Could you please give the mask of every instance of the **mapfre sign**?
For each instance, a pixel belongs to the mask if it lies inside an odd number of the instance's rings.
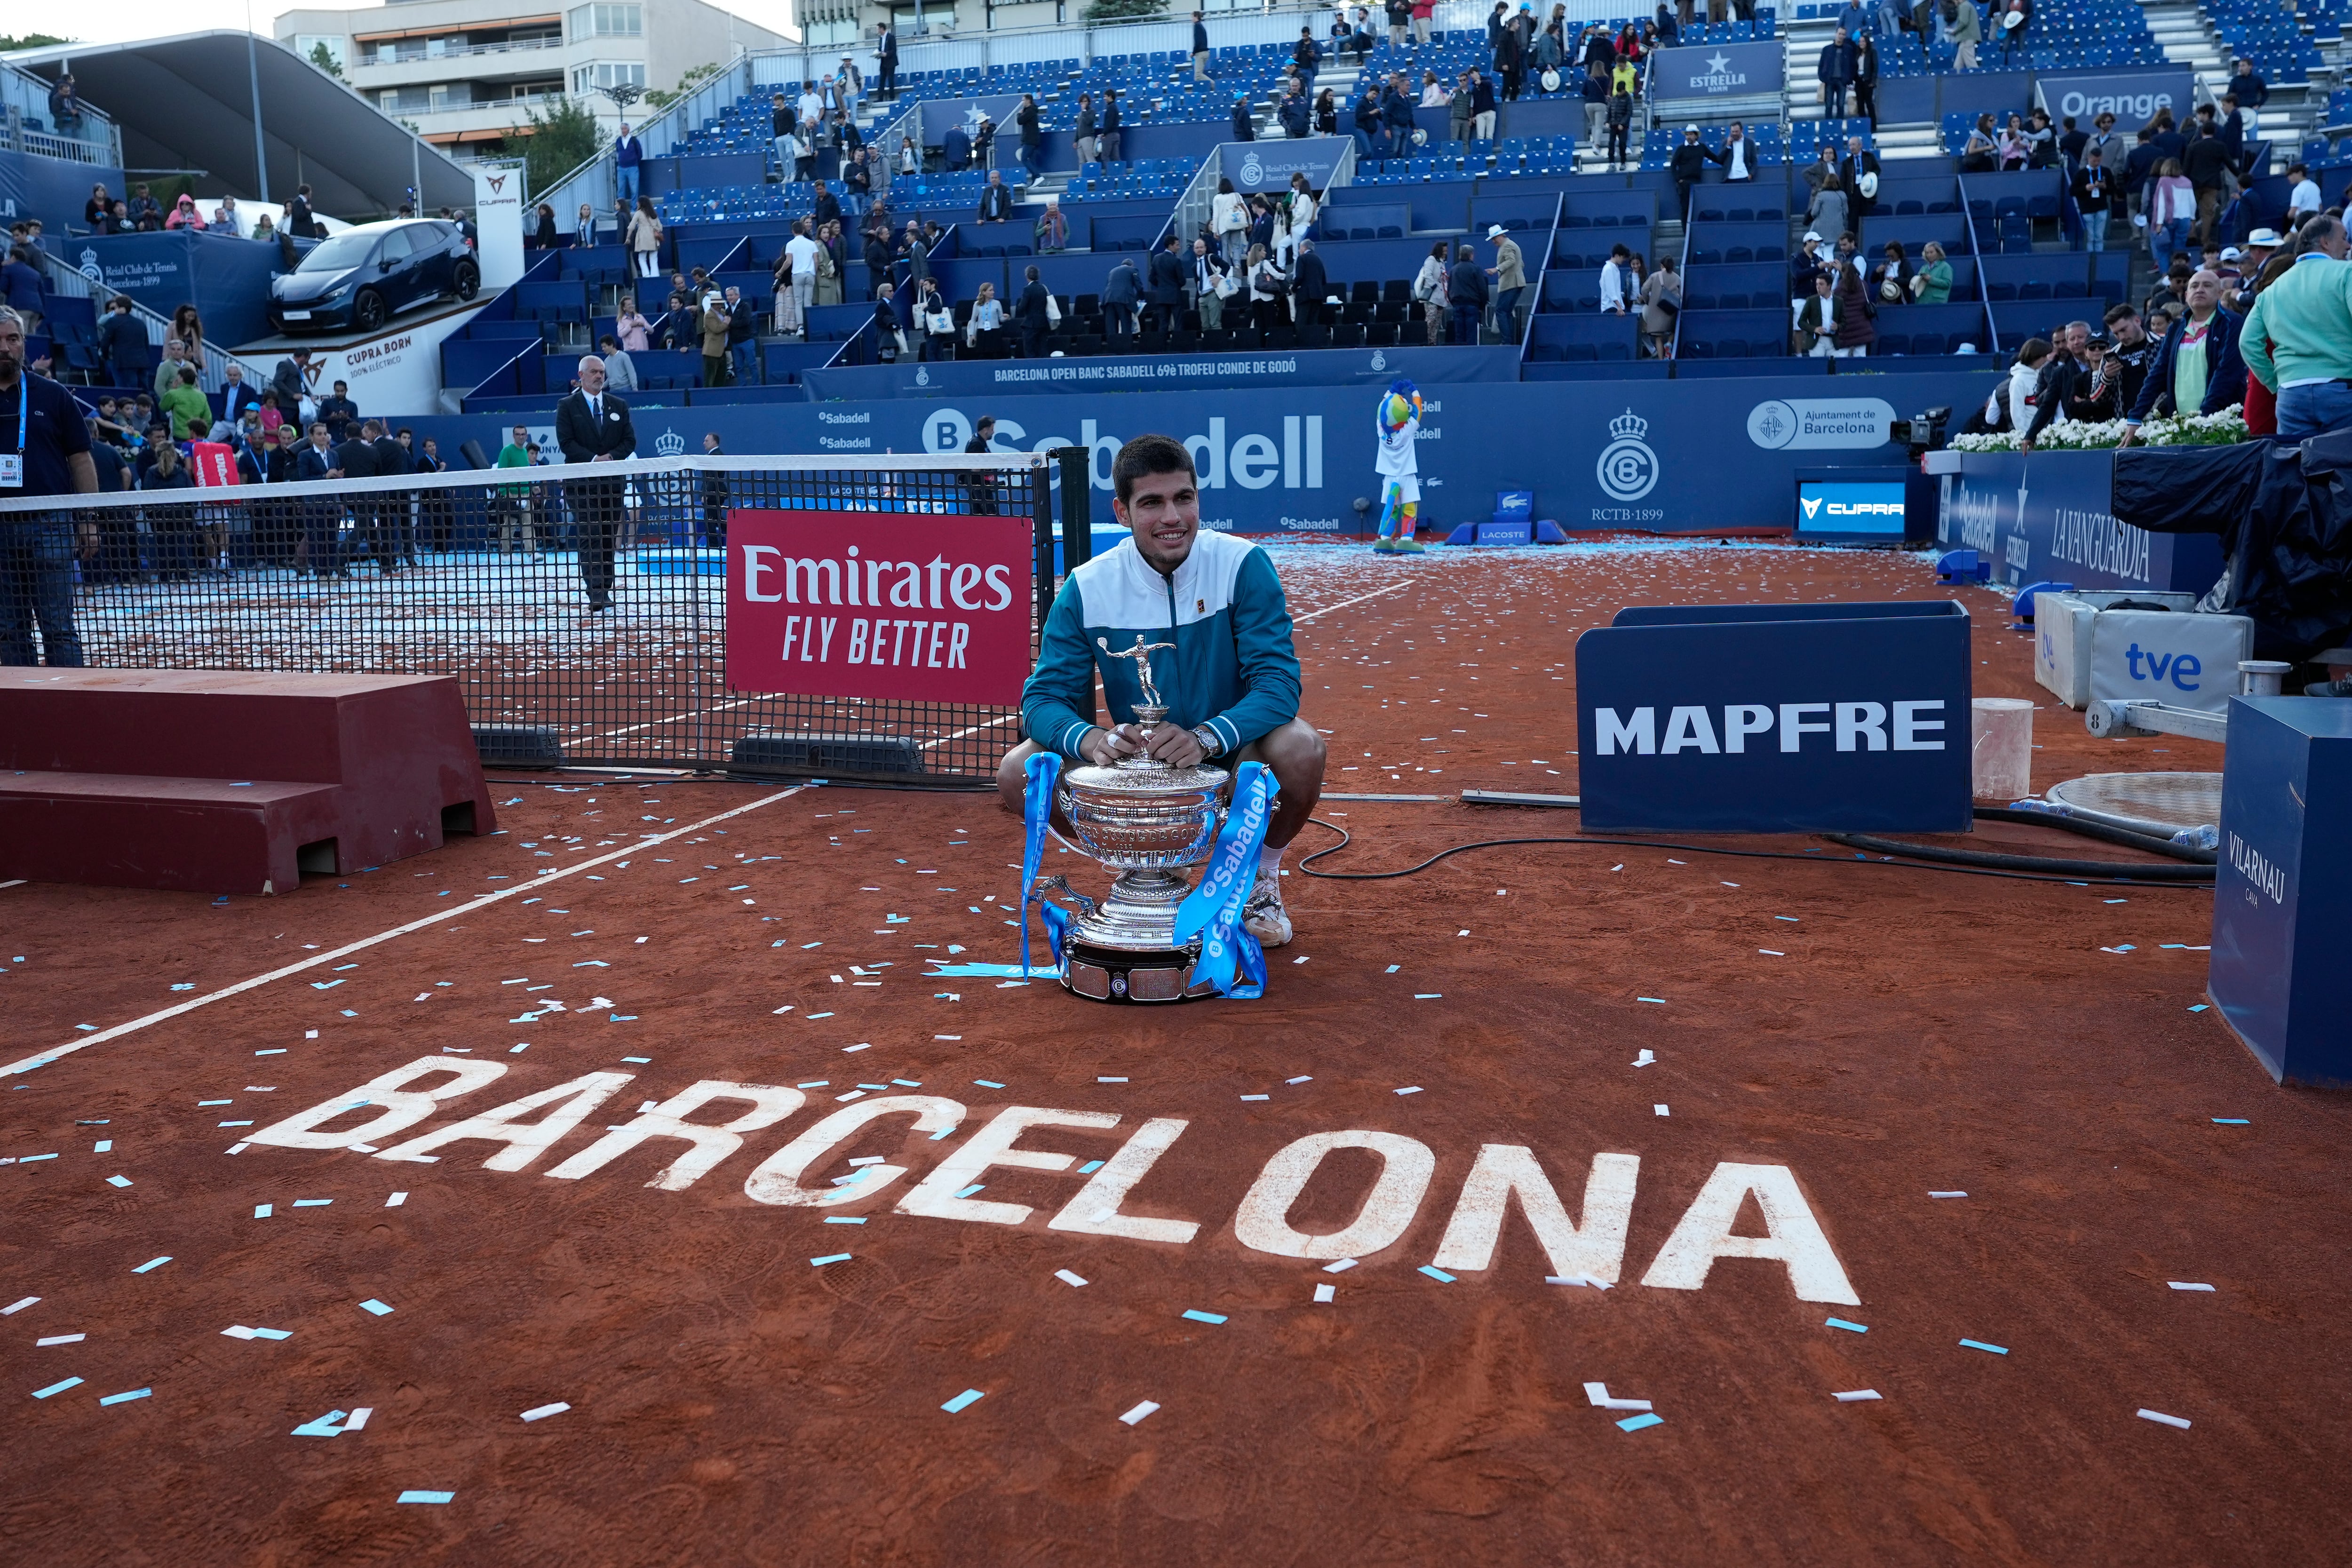
[[[727,684],[733,690],[1016,707],[1031,668],[1034,523],[1025,517],[833,511],[736,510],[728,523]]]

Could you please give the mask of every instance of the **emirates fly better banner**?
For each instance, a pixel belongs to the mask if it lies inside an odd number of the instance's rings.
[[[919,515],[849,511],[736,510],[728,523],[728,686],[734,690],[1016,707],[1030,669],[1034,522],[1026,517]]]

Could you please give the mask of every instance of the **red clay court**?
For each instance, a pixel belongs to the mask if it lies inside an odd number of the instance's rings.
[[[1467,853],[1405,879],[1288,881],[1297,930],[1262,1000],[1120,1009],[936,964],[1013,963],[1021,826],[983,795],[494,772],[500,833],[265,900],[23,883],[0,889],[5,1049],[0,1340],[15,1401],[0,1539],[17,1563],[2149,1563],[2341,1562],[2352,1370],[2344,1095],[2279,1088],[2203,1005],[2210,889],[2005,879],[1863,860],[1813,837],[1703,839],[1704,850],[1566,844]],[[1317,870],[1391,870],[1470,839],[1578,833],[1574,813],[1464,806],[1462,788],[1575,792],[1574,637],[1627,605],[1959,597],[1972,611],[1977,694],[2045,698],[1997,595],[1937,587],[1917,556],[1685,546],[1454,554],[1402,565],[1317,548],[1283,552],[1313,722],[1331,732],[1331,791],[1321,814],[1355,836]],[[2218,769],[2220,748],[2185,740],[2100,742],[2045,704],[2033,784],[2101,771]],[[1976,847],[2135,858],[2038,826],[1980,825]],[[251,1141],[313,1109],[306,1148]],[[1083,889],[1099,869],[1049,855]]]

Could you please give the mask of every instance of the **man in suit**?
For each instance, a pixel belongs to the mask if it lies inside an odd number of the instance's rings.
[[[558,404],[556,424],[558,442],[567,463],[588,464],[627,459],[634,455],[635,438],[629,410],[623,401],[606,391],[603,361],[593,354],[579,361],[577,387]],[[614,477],[567,480],[564,489],[579,536],[580,569],[592,616],[607,612],[612,605],[615,535],[621,512],[625,482]]]
[[[987,184],[983,190],[979,210],[979,223],[1003,223],[1010,216],[1013,207],[1012,191],[1003,184],[1001,171],[991,169]]]
[[[1106,318],[1107,335],[1114,338],[1133,335],[1135,309],[1139,300],[1139,278],[1131,258],[1122,258],[1111,270],[1106,281],[1100,300]]]
[[[1326,299],[1329,287],[1326,268],[1312,241],[1302,238],[1297,243],[1293,270],[1292,286],[1295,320],[1299,327],[1322,325],[1328,309]]]
[[[419,493],[414,491],[381,497],[378,505],[383,525],[395,559],[411,566],[418,564],[415,534],[416,513],[419,509]],[[400,440],[388,425],[380,427],[373,438],[380,477],[404,476],[416,471],[414,450]]]
[[[1152,255],[1150,265],[1150,297],[1157,327],[1163,331],[1174,331],[1181,324],[1185,292],[1186,270],[1178,250],[1179,239],[1172,233],[1166,237],[1160,249]]]
[[[878,96],[894,99],[896,91],[896,78],[898,67],[898,47],[894,27],[886,22],[877,24],[877,86]]]
[[[1047,308],[1048,291],[1042,283],[1040,268],[1034,264],[1025,268],[1024,285],[1012,314],[1021,334],[1023,356],[1028,358],[1044,357],[1045,340],[1051,326]]]
[[[1847,195],[1851,216],[1857,224],[1871,215],[1874,206],[1876,178],[1871,180],[1869,195],[1864,193],[1863,175],[1878,176],[1882,171],[1878,154],[1864,148],[1861,136],[1849,136],[1844,156],[1837,166],[1841,186]]]
[[[396,498],[369,491],[352,495],[348,503],[353,521],[353,556],[363,541],[381,574],[388,578],[397,574],[397,552],[386,549],[386,517],[390,508],[405,504]],[[345,479],[374,479],[383,474],[383,458],[377,445],[383,427],[373,419],[351,425],[349,437],[336,449],[335,464]],[[349,558],[344,559],[339,575],[349,575]]]

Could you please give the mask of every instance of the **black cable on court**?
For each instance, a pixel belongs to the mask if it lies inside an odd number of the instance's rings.
[[[1389,879],[1414,875],[1456,855],[1482,849],[1541,845],[1572,845],[1610,847],[1655,847],[1729,858],[1793,860],[1812,864],[1859,865],[2066,884],[2095,880],[2154,887],[2179,886],[2210,889],[2213,876],[2211,868],[2121,862],[2059,860],[1993,855],[1972,851],[1937,850],[1929,859],[1909,860],[1857,854],[1852,861],[1811,853],[1744,849],[1676,842],[1574,836],[1520,837],[1476,841],[1449,847],[1409,868],[1377,872],[1339,872],[1314,870],[1312,863],[1349,847],[1352,837],[1348,829],[1319,816],[1309,820],[1341,836],[1339,843],[1304,857],[1296,867],[1302,875],[1325,879]],[[1917,855],[1929,847],[1906,845],[1894,840],[1868,839],[1869,844],[1898,854]],[[1837,842],[1864,843],[1864,836],[1823,835]],[[1967,860],[1947,861],[1946,856],[1969,856]]]

